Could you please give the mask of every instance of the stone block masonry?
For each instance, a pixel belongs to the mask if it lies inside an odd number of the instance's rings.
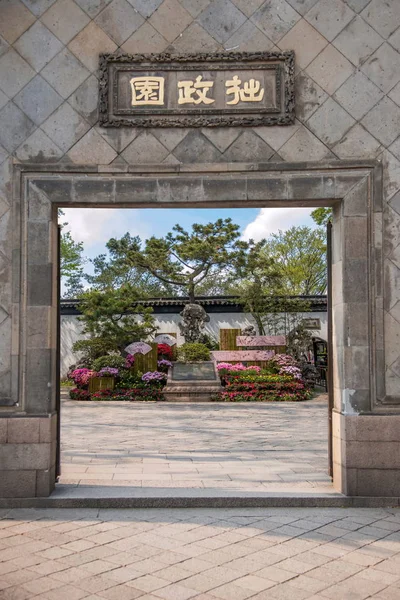
[[[57,415],[49,415],[45,417],[29,417],[0,418],[0,495],[4,498],[31,497],[45,497],[49,495],[54,487],[55,479],[55,446],[57,442]]]

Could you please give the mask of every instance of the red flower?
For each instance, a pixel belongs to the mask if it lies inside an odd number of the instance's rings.
[[[171,347],[167,344],[158,344],[158,356],[162,356],[168,359],[172,359],[173,353],[173,351]]]

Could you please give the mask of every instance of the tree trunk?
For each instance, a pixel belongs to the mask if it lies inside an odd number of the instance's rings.
[[[263,324],[262,317],[256,313],[252,315],[253,316],[256,322],[258,330],[258,334],[261,336],[265,335],[264,328]]]
[[[188,289],[189,301],[191,303],[195,303],[195,286],[193,281],[189,281]]]

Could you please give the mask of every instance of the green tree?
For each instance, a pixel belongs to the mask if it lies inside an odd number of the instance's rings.
[[[322,226],[326,226],[329,221],[331,220],[332,216],[332,208],[324,207],[320,207],[311,212],[311,216],[317,225]]]
[[[86,261],[83,255],[84,249],[83,242],[75,242],[70,231],[63,231],[68,222],[60,224],[61,229],[60,244],[60,274],[63,286],[63,297],[74,297],[80,294],[83,290],[82,280],[84,275],[83,266]],[[59,209],[59,218],[64,215],[63,211]]]
[[[245,311],[250,313],[256,322],[259,335],[271,335],[286,334],[296,325],[299,318],[299,314],[309,309],[309,303],[299,298],[292,298],[284,295],[284,289],[285,279],[276,260],[268,255],[268,239],[257,243],[250,241],[249,248],[246,258],[238,271],[241,281],[239,285],[239,297]]]
[[[94,359],[111,351],[122,352],[128,344],[145,339],[156,330],[151,308],[145,308],[134,303],[140,300],[140,293],[134,288],[128,284],[116,289],[108,289],[104,291],[94,290],[86,291],[81,295],[79,308],[82,314],[79,318],[84,324],[83,334],[88,335],[89,339],[79,341],[73,346],[74,351],[83,351],[90,360]]]
[[[128,232],[115,243],[116,240],[112,239],[106,244],[107,254],[102,254],[91,260],[93,266],[94,274],[85,274],[85,279],[89,284],[91,289],[103,290],[114,289],[127,285],[134,287],[140,294],[142,298],[146,297],[156,297],[172,295],[176,295],[177,289],[170,285],[163,283],[151,274],[148,270],[132,265],[131,261],[127,260],[127,255],[129,251],[140,252],[142,243],[140,236],[131,236]]]
[[[242,260],[248,244],[239,240],[240,235],[239,226],[233,223],[231,219],[220,219],[215,222],[206,224],[193,224],[190,232],[185,231],[180,225],[175,225],[172,231],[162,238],[150,237],[141,248],[138,238],[111,239],[107,245],[111,252],[116,253],[126,265],[140,272],[145,272],[149,274],[164,286],[171,286],[170,290],[180,290],[180,293],[189,296],[190,301],[194,302],[200,286],[215,280],[222,271],[226,274],[234,272],[236,264]]]
[[[272,259],[281,275],[281,291],[283,295],[288,296],[321,294],[325,293],[327,284],[326,241],[326,233],[323,227],[315,229],[304,227],[293,227],[285,232],[281,231],[269,237],[262,252],[266,259]]]
[[[250,313],[253,317],[256,323],[259,335],[264,335],[266,332],[266,316],[270,311],[271,304],[281,286],[281,277],[279,272],[271,259],[265,256],[266,240],[255,243],[250,240],[247,252],[244,259],[239,263],[237,271],[237,282],[236,292],[239,292],[240,301],[245,311]]]

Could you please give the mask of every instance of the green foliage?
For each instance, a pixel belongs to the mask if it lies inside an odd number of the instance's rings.
[[[97,372],[106,367],[115,368],[120,369],[125,367],[125,359],[121,356],[113,354],[115,355],[108,355],[102,356],[94,360],[92,364],[92,369]]]
[[[204,344],[210,351],[219,350],[219,344],[217,340],[211,336],[207,334],[202,334],[200,341],[200,343]]]
[[[283,295],[288,296],[321,294],[325,293],[327,284],[326,243],[326,233],[324,228],[311,229],[310,227],[293,227],[284,232],[280,231],[270,236],[266,243],[261,255],[268,259],[273,260],[280,274],[280,285]]]
[[[204,344],[200,343],[186,343],[178,348],[178,360],[182,362],[193,362],[210,361],[210,350]]]
[[[134,373],[130,370],[126,370],[121,372],[119,387],[123,389],[129,389],[134,387],[138,385],[138,384],[143,385],[141,377],[142,377],[142,373]]]
[[[72,345],[73,352],[82,353],[82,357],[79,361],[79,365],[82,366],[89,367],[95,359],[110,352],[117,352],[118,348],[115,340],[110,340],[95,337],[88,339],[79,340]]]
[[[83,332],[96,340],[95,345],[98,349],[100,339],[102,346],[121,353],[128,344],[145,339],[156,330],[151,308],[144,308],[137,305],[133,308],[132,303],[138,299],[138,291],[129,284],[116,289],[110,289],[105,291],[91,290],[81,295],[80,308],[82,315],[80,319],[84,324]],[[86,344],[86,348],[91,350],[90,341]],[[105,355],[107,351],[100,354]]]
[[[140,236],[131,236],[128,232],[119,240],[110,239],[106,246],[108,254],[102,254],[91,261],[93,266],[94,275],[85,274],[85,278],[90,285],[91,289],[106,290],[119,288],[128,285],[135,288],[140,298],[177,295],[178,289],[173,286],[165,284],[155,277],[147,270],[133,265],[127,258],[128,251],[140,252],[142,243]]]
[[[266,255],[266,240],[257,243],[250,242],[248,251],[244,261],[240,264],[238,269],[239,285],[238,287],[240,300],[245,312],[249,312],[253,317],[256,323],[259,335],[265,335],[266,331],[270,332],[270,328],[266,328],[266,315],[271,312],[271,303],[275,302],[277,296],[281,289],[281,282],[282,276],[274,261]]]
[[[83,267],[86,261],[83,255],[84,249],[83,242],[75,242],[70,231],[65,231],[61,231],[60,242],[60,274],[64,288],[63,297],[70,298],[78,296],[83,291],[82,280],[84,274]],[[65,222],[59,225],[63,230],[68,223]],[[63,216],[63,211],[59,209],[59,217]]]
[[[239,240],[240,235],[239,226],[233,223],[231,219],[218,219],[215,223],[201,224],[192,224],[192,232],[187,232],[178,224],[173,227],[173,231],[169,233],[163,238],[152,237],[145,241],[144,248],[141,247],[139,238],[129,238],[125,236],[119,240],[111,239],[107,246],[112,253],[119,256],[122,261],[131,268],[149,274],[158,280],[164,285],[178,289],[194,302],[197,288],[208,281],[214,280],[222,272],[232,272],[237,262],[243,259],[244,253],[247,248],[247,243]]]
[[[245,260],[238,270],[238,274],[242,281],[239,285],[239,296],[245,312],[249,312],[253,317],[257,325],[259,335],[269,334],[274,335],[286,333],[297,324],[298,314],[309,309],[309,303],[301,299],[288,296],[288,283],[285,267],[277,254],[272,253],[269,239],[256,243],[251,243]],[[298,236],[297,228],[291,228],[292,236]]]
[[[237,382],[258,383],[284,383],[289,382],[294,380],[293,376],[288,375],[268,374],[263,374],[255,372],[253,373],[250,371],[246,371],[238,374],[232,374],[227,377],[227,380],[237,383]]]
[[[317,225],[322,226],[326,226],[328,222],[332,219],[332,208],[324,207],[320,207],[311,212],[311,216]]]

